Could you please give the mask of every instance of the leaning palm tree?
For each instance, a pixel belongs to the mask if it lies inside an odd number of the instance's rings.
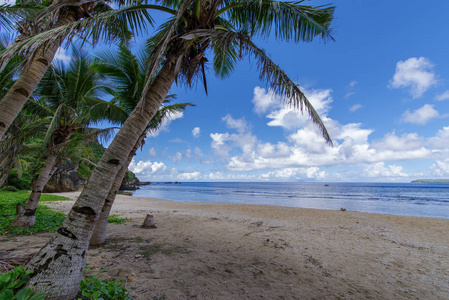
[[[144,52],[135,55],[126,47],[120,47],[119,52],[105,51],[98,56],[99,59],[94,66],[97,71],[108,78],[115,88],[109,90],[114,97],[109,101],[100,101],[93,107],[92,112],[97,115],[96,111],[105,112],[110,116],[109,121],[113,121],[119,125],[123,125],[129,115],[138,103],[145,85],[147,72],[145,62],[149,56]],[[99,245],[105,243],[106,235],[107,221],[117,193],[130,164],[138,149],[142,147],[148,134],[158,129],[166,117],[184,111],[187,106],[195,106],[190,103],[181,103],[169,104],[176,97],[173,95],[168,95],[164,100],[161,107],[156,114],[150,121],[146,128],[137,141],[125,162],[117,174],[106,199],[95,227],[90,243],[92,245]]]
[[[329,26],[333,15],[333,7],[314,7],[302,5],[302,1],[292,2],[248,0],[244,1],[230,0],[202,0],[184,1],[169,0],[160,2],[172,12],[173,16],[150,42],[150,48],[154,49],[150,61],[150,70],[148,83],[142,94],[142,98],[108,148],[91,176],[88,184],[77,200],[60,228],[47,245],[41,249],[26,267],[38,271],[27,283],[38,291],[46,291],[50,299],[72,298],[76,295],[84,268],[89,242],[96,222],[112,185],[111,178],[115,178],[150,120],[155,115],[175,80],[192,84],[197,77],[205,83],[205,74],[206,56],[212,52],[214,69],[219,75],[227,76],[241,56],[246,55],[254,57],[258,63],[260,76],[278,93],[286,97],[291,105],[300,109],[306,109],[313,122],[317,124],[326,140],[331,143],[330,138],[321,120],[307,99],[297,86],[268,56],[264,51],[253,43],[252,38],[258,35],[267,35],[273,32],[279,39],[289,41],[310,41],[315,37],[330,38]]]
[[[97,101],[103,92],[99,83],[100,78],[99,74],[90,69],[91,62],[84,54],[74,51],[73,60],[67,68],[62,65],[56,66],[51,66],[38,87],[39,97],[38,101],[30,101],[25,109],[27,114],[39,116],[46,130],[42,147],[44,164],[37,177],[33,180],[31,193],[26,202],[25,208],[11,224],[20,227],[33,227],[35,222],[35,214],[42,191],[59,164],[63,152],[69,145],[79,142],[79,136],[83,135],[85,139],[94,137],[97,135],[106,133],[110,130],[95,130],[89,127],[91,114],[89,102]]]
[[[27,60],[22,69],[21,74],[9,91],[0,101],[0,140],[36,87],[50,65],[58,49],[65,40],[69,42],[79,36],[83,41],[88,40],[93,46],[100,41],[113,42],[119,39],[127,39],[133,33],[129,30],[140,31],[153,22],[145,9],[149,8],[141,5],[129,5],[141,3],[137,1],[117,1],[118,9],[114,10],[102,1],[96,0],[83,1],[79,0],[72,1],[68,0],[56,1],[40,13],[19,22],[17,26],[21,33],[10,47],[0,53],[0,70],[7,63],[12,56],[19,53],[26,56]]]

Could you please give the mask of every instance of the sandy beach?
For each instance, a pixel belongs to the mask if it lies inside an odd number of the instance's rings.
[[[183,202],[119,195],[116,200],[112,211],[131,220],[122,224],[109,224],[107,241],[104,246],[90,248],[88,258],[89,272],[101,278],[114,277],[127,280],[126,287],[131,289],[134,299],[449,299],[449,220],[363,213],[347,211],[333,211],[269,206]],[[9,238],[1,237],[2,252],[18,256],[36,252],[47,242],[51,233]],[[139,228],[147,214],[154,214],[156,229]],[[54,209],[68,211],[74,201],[52,202]],[[79,193],[60,194],[74,199]]]

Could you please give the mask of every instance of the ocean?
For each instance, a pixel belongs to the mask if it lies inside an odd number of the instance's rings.
[[[134,192],[134,196],[151,197],[179,201],[232,203],[253,204],[336,210],[344,208],[348,211],[355,211],[373,213],[427,217],[449,219],[449,184],[445,183],[283,183],[261,182],[256,183],[240,182],[184,182],[180,184],[170,183],[153,183]]]

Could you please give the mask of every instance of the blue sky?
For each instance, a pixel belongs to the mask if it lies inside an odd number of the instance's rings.
[[[284,100],[273,94],[258,77],[256,62],[246,59],[240,61],[234,73],[226,80],[217,79],[210,70],[208,78],[209,95],[199,86],[190,89],[183,86],[174,86],[171,92],[176,93],[180,102],[191,102],[197,105],[166,122],[161,130],[147,139],[142,151],[138,152],[130,167],[140,180],[147,181],[321,181],[406,182],[419,178],[449,178],[449,51],[447,13],[449,9],[449,1],[440,1],[380,0],[374,1],[347,0],[334,2],[336,9],[333,27],[335,42],[287,43],[270,39],[257,41],[302,89],[320,114],[333,140],[334,147],[326,145],[315,126],[309,122],[307,116],[282,105]],[[309,1],[310,5],[328,4],[323,1]],[[135,44],[140,44],[145,38],[140,36]]]

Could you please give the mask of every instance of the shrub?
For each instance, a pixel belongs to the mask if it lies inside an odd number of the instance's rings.
[[[1,274],[0,275],[0,299],[16,300],[40,300],[45,298],[45,293],[37,293],[33,292],[30,288],[22,288],[28,282],[29,278],[33,271],[29,270],[25,270],[23,266],[18,266],[13,271]]]

